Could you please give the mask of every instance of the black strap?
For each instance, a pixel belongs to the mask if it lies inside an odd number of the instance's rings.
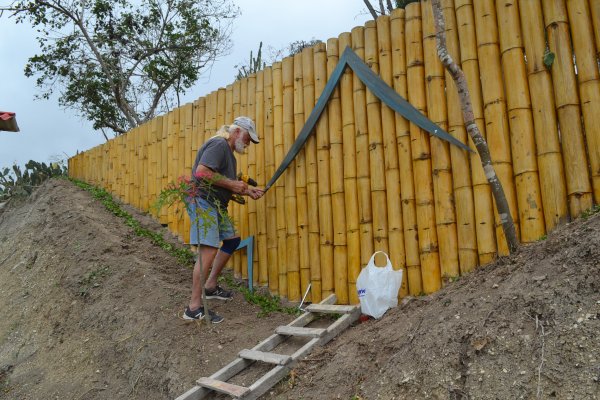
[[[444,130],[421,113],[387,84],[362,61],[350,47],[346,47],[315,106],[294,143],[273,176],[266,185],[265,191],[269,189],[283,173],[305,144],[314,128],[330,97],[338,83],[346,67],[349,66],[359,78],[382,102],[405,118],[431,134],[463,149],[472,152],[470,148]]]

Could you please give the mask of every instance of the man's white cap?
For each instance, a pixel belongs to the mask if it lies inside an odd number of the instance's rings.
[[[244,116],[238,116],[233,122],[233,124],[238,126],[248,131],[252,142],[255,143],[259,143],[259,138],[253,120],[248,117]]]

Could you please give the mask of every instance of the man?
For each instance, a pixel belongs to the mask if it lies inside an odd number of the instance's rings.
[[[216,282],[221,271],[241,241],[227,213],[227,206],[233,194],[246,195],[255,200],[263,196],[264,190],[250,187],[244,182],[236,178],[237,163],[233,152],[243,154],[251,142],[258,144],[259,140],[253,121],[249,117],[240,116],[235,119],[232,125],[222,127],[217,134],[202,145],[198,152],[192,171],[193,179],[198,185],[197,194],[189,199],[187,208],[191,221],[190,244],[198,244],[199,256],[194,266],[191,299],[184,312],[183,318],[187,320],[201,320],[205,314],[202,302],[200,279],[200,260],[202,260],[203,276],[207,277],[204,288],[207,299],[232,300],[233,293],[222,288]],[[222,317],[209,310],[209,315],[212,323],[219,323],[223,321]]]

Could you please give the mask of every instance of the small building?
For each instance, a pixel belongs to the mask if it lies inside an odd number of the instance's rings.
[[[16,113],[10,112],[0,111],[0,131],[19,132],[19,128],[17,124],[16,117]]]

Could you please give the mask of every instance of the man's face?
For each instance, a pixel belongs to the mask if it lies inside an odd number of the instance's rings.
[[[244,154],[245,153],[245,149],[250,145],[250,141],[251,141],[249,133],[245,130],[241,128],[238,128],[237,132],[237,136],[234,145],[234,150],[240,154]]]

